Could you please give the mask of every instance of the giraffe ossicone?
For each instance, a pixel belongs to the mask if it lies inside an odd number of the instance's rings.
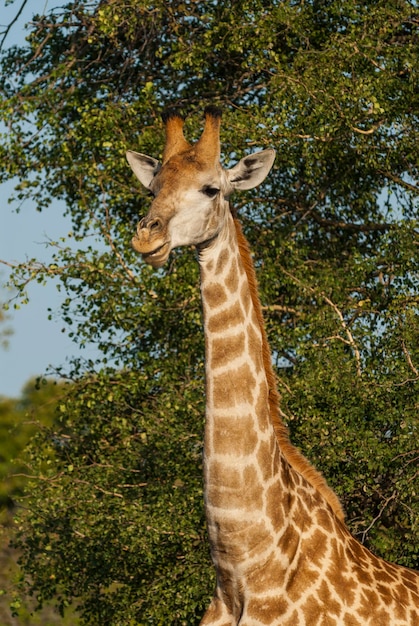
[[[209,539],[217,580],[214,597],[200,624],[215,626],[413,626],[419,625],[419,572],[388,563],[372,554],[352,536],[346,526],[339,500],[320,475],[290,442],[282,420],[251,255],[237,218],[231,211],[229,198],[233,191],[253,188],[263,182],[274,162],[275,151],[268,149],[244,157],[228,171],[220,165],[220,112],[213,106],[205,110],[205,127],[199,140],[193,144],[186,141],[183,132],[183,118],[174,110],[165,115],[166,142],[161,163],[155,158],[132,151],[127,152],[127,159],[135,175],[154,195],[149,212],[139,223],[131,245],[155,268],[163,266],[174,246],[196,245],[200,269],[206,355],[206,418],[204,440],[204,495]]]

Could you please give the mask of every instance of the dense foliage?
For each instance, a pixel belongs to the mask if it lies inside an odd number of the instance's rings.
[[[41,382],[31,380],[25,386],[20,397],[16,399],[12,398],[0,397],[0,519],[7,517],[7,512],[14,509],[16,499],[22,494],[26,471],[24,453],[28,443],[40,427],[51,427],[54,421],[57,399],[65,392],[61,385],[45,380]]]
[[[67,394],[64,386],[48,380],[39,381],[31,380],[26,384],[19,398],[0,397],[0,623],[4,626],[50,626],[71,624],[77,626],[78,622],[73,612],[69,611],[68,618],[64,620],[52,606],[45,606],[43,610],[34,614],[33,610],[38,602],[29,596],[22,598],[20,592],[14,584],[20,575],[16,564],[20,553],[9,543],[14,533],[14,514],[17,506],[25,506],[25,488],[29,479],[28,460],[25,456],[26,447],[33,436],[42,428],[51,429],[55,420],[57,404],[61,396]],[[44,464],[48,462],[48,458],[44,456]]]
[[[193,113],[186,123],[190,138],[198,136],[203,108],[208,102],[223,106],[222,141],[226,165],[256,148],[272,146],[278,150],[275,169],[262,188],[234,199],[254,252],[268,331],[292,439],[323,473],[342,499],[355,535],[387,559],[419,568],[418,483],[419,301],[418,209],[419,13],[414,2],[403,0],[285,1],[245,0],[238,2],[76,0],[33,19],[25,46],[5,49],[0,62],[0,118],[7,128],[0,143],[0,181],[18,176],[17,199],[35,198],[39,208],[63,198],[73,221],[73,233],[57,245],[53,264],[32,260],[15,269],[14,283],[23,290],[28,280],[57,279],[67,294],[62,316],[76,342],[98,344],[104,357],[96,362],[75,362],[67,375],[75,382],[61,406],[59,427],[40,433],[32,445],[30,503],[20,518],[17,542],[22,551],[23,583],[42,601],[52,598],[62,610],[76,598],[84,624],[192,624],[198,621],[214,585],[203,520],[200,457],[203,416],[203,350],[197,268],[192,251],[175,252],[168,267],[155,273],[134,255],[129,243],[138,214],[146,211],[148,199],[129,173],[123,154],[128,147],[159,157],[163,136],[160,113],[168,103]]]

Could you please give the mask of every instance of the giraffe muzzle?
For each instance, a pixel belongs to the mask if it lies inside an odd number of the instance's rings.
[[[167,230],[159,218],[146,216],[138,223],[136,235],[132,238],[132,245],[134,249],[141,254],[145,262],[151,265],[155,268],[161,267],[165,263],[170,252],[170,241],[167,236]]]

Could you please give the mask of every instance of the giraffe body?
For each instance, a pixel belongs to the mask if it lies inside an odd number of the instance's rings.
[[[165,118],[167,138],[162,166],[153,158],[129,151],[127,158],[136,175],[155,195],[150,211],[139,224],[133,244],[147,262],[156,267],[163,266],[174,246],[194,244],[197,248],[200,268],[206,351],[206,419],[204,449],[204,495],[211,552],[217,575],[216,593],[200,624],[215,626],[413,626],[419,624],[419,573],[386,562],[373,555],[351,535],[345,524],[339,502],[324,480],[290,443],[278,409],[278,400],[250,253],[238,222],[230,210],[228,198],[234,189],[248,189],[262,182],[272,166],[275,152],[268,150],[243,158],[232,170],[222,170],[219,161],[219,113],[213,109],[207,109],[205,131],[198,143],[192,146],[183,138],[181,118],[176,113]]]

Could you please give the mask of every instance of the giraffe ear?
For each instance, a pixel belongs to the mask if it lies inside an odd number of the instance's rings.
[[[245,190],[253,188],[259,185],[266,177],[272,167],[275,157],[275,150],[271,149],[268,149],[252,154],[241,159],[234,167],[227,171],[228,178],[234,189]]]
[[[152,157],[129,150],[126,153],[126,157],[129,164],[135,175],[146,188],[148,189],[154,177],[161,167],[160,162]]]

